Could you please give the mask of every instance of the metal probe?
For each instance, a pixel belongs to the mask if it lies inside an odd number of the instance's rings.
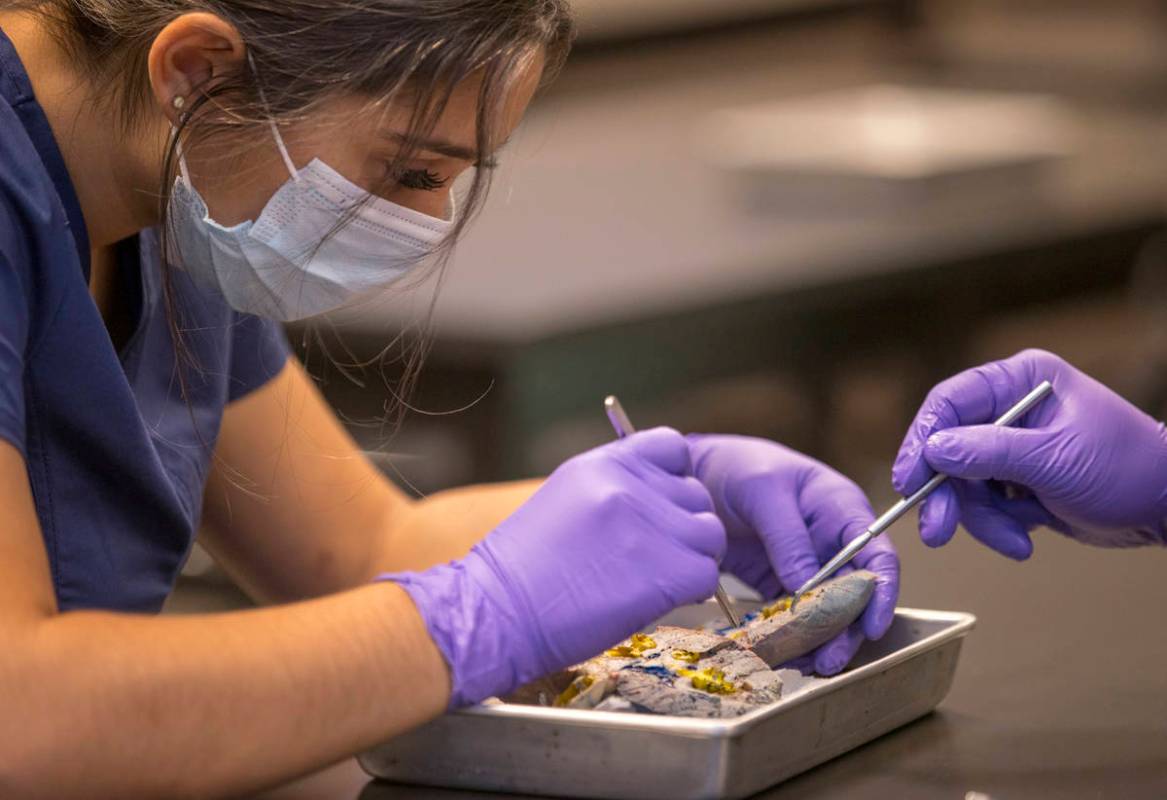
[[[882,533],[905,514],[921,502],[946,480],[948,476],[937,473],[926,484],[910,496],[901,499],[881,516],[861,535],[848,544],[810,579],[800,587],[793,597],[791,608],[796,605],[801,596],[815,588],[849,561],[874,538]],[[1024,397],[992,424],[999,426],[1009,426],[1017,420],[1053,391],[1052,383],[1044,381]]]
[[[618,440],[637,432],[616,396],[608,396],[605,400],[605,410],[618,438]],[[730,599],[719,581],[715,594],[715,598],[726,618],[734,628],[740,627],[741,621],[732,609]]]

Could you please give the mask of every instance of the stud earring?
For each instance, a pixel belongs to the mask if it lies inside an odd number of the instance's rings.
[[[178,95],[173,98],[172,103],[174,110],[181,111],[185,108],[186,102],[185,96]]]

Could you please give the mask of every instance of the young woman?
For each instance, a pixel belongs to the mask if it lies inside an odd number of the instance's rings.
[[[425,269],[449,247],[484,195],[489,164],[569,45],[571,20],[561,0],[8,0],[0,3],[0,664],[0,796],[68,797],[234,795],[328,764],[460,704],[474,702],[597,652],[677,605],[710,596],[720,564],[771,596],[794,586],[871,521],[870,507],[857,487],[819,463],[766,441],[653,430],[578,456],[543,482],[463,489],[413,502],[369,466],[288,352],[277,323],[320,313]],[[240,613],[156,618],[200,521],[208,550],[265,607]],[[881,586],[860,624],[815,655],[815,667],[826,674],[843,668],[864,636],[879,637],[890,623],[898,586],[897,558],[885,539],[867,548],[858,563],[880,573]],[[455,204],[449,187],[472,169],[471,189]]]

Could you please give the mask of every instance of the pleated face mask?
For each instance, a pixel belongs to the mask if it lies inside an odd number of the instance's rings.
[[[454,219],[437,219],[368,193],[317,159],[298,171],[291,160],[278,129],[273,122],[272,131],[290,177],[266,205],[257,219],[226,228],[210,218],[206,203],[191,182],[184,155],[179,151],[180,169],[172,197],[169,229],[183,269],[201,286],[219,291],[235,310],[281,321],[294,321],[340,308],[354,299],[388,286],[422,263],[450,233]]]

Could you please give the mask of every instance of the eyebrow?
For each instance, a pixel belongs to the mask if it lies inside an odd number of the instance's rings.
[[[406,136],[400,133],[394,132],[389,134],[389,138],[401,145],[410,145],[416,150],[433,152],[446,156],[475,163],[480,161],[480,155],[476,149],[455,143],[439,138],[429,138],[410,141]],[[495,148],[495,153],[504,148],[509,141],[509,137]]]
[[[476,149],[453,143],[443,139],[431,138],[411,141],[405,135],[395,132],[389,134],[389,138],[401,145],[408,145],[418,150],[433,152],[453,158],[474,162],[479,161],[479,155]]]

